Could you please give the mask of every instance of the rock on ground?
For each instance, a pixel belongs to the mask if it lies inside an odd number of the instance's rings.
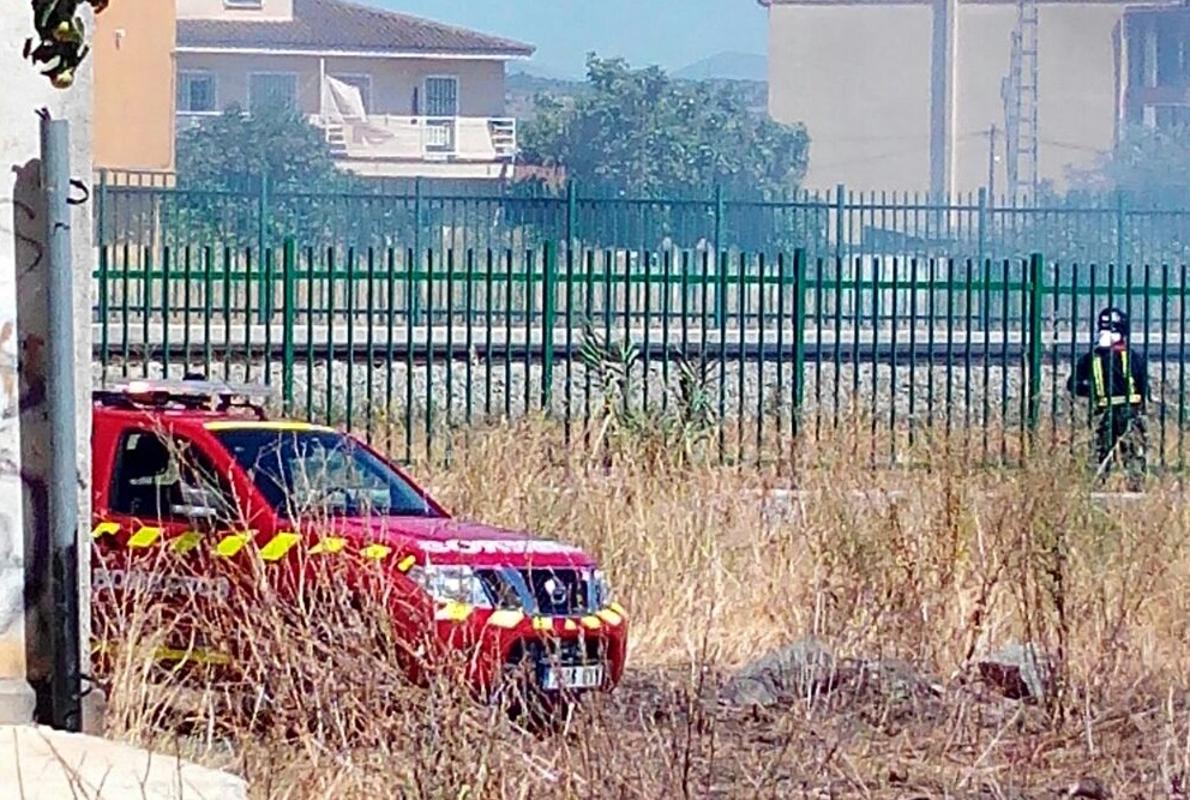
[[[1044,657],[1033,644],[1010,643],[982,658],[978,663],[978,669],[983,680],[1011,699],[1040,699],[1045,696],[1050,679],[1047,663]]]
[[[770,706],[782,702],[815,696],[830,691],[838,680],[835,656],[825,645],[816,639],[807,637],[751,663],[738,672],[725,686],[720,694],[720,699],[734,705],[749,705]]]
[[[240,777],[186,762],[172,756],[154,753],[117,742],[35,726],[2,726],[0,730],[0,787],[6,787],[5,797],[15,800],[61,800],[68,797],[77,800],[241,800],[246,797],[246,785]]]

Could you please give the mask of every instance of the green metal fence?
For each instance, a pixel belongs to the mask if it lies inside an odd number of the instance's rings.
[[[286,237],[275,246],[108,243],[97,248],[95,358],[104,375],[206,374],[274,383],[293,414],[349,425],[407,458],[440,452],[452,429],[486,420],[544,413],[561,420],[569,437],[587,437],[613,397],[619,409],[644,419],[697,418],[712,457],[732,462],[784,460],[795,449],[845,434],[859,457],[876,464],[924,459],[940,441],[984,462],[1015,462],[1032,446],[1083,447],[1091,409],[1069,397],[1064,383],[1075,358],[1090,347],[1094,313],[1108,303],[1123,306],[1134,318],[1134,344],[1149,355],[1153,398],[1149,408],[1152,464],[1185,469],[1188,269],[1184,266],[1112,266],[1049,261],[1042,257],[992,259],[816,253],[811,250],[594,247],[550,239],[520,247],[352,247]]]
[[[762,199],[727,198],[718,190],[701,197],[635,198],[598,192],[573,183],[554,194],[533,194],[520,187],[414,181],[398,185],[362,180],[335,194],[319,194],[252,179],[236,189],[217,191],[162,185],[159,179],[102,173],[98,180],[95,227],[99,246],[195,246],[279,248],[284,237],[292,235],[311,247],[330,247],[487,250],[539,248],[545,241],[574,242],[591,249],[750,251],[804,248],[810,257],[891,256],[927,258],[1018,259],[1038,251],[1061,263],[1190,263],[1190,210],[1139,206],[1121,194],[1025,206],[981,192],[934,201],[925,195],[893,192],[852,192],[841,186],[827,192],[799,192]]]

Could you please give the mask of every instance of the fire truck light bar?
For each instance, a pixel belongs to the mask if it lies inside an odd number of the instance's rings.
[[[99,391],[107,396],[123,394],[131,397],[156,395],[161,396],[203,398],[217,398],[240,397],[247,399],[271,399],[276,395],[275,388],[261,384],[200,380],[137,379],[114,382]]]

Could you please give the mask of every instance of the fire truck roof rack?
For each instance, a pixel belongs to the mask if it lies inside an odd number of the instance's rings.
[[[132,379],[116,381],[93,391],[93,402],[106,406],[135,409],[166,409],[207,410],[223,413],[235,408],[249,409],[261,419],[267,417],[263,403],[275,398],[275,390],[271,387],[260,384],[226,382],[201,378],[187,378],[182,380],[164,379]]]

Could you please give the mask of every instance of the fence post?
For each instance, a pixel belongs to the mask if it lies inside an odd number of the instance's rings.
[[[576,241],[578,233],[577,208],[577,190],[575,182],[572,178],[567,184],[567,190],[566,199],[567,207],[566,230],[566,243],[567,251],[570,252],[576,248]]]
[[[806,249],[797,247],[794,254],[794,283],[795,294],[794,298],[793,321],[794,352],[792,429],[795,436],[800,432],[801,413],[804,400],[805,376],[806,283]]]
[[[419,265],[425,263],[422,253],[421,237],[422,229],[422,178],[419,176],[414,179],[414,214],[413,237],[413,252],[414,256],[409,267],[411,278],[410,285],[412,289],[409,300],[410,307],[409,312],[416,325],[420,318],[420,291],[414,274]],[[432,286],[427,288],[432,292]]]
[[[724,213],[724,204],[721,186],[716,185],[714,189],[714,224],[713,229],[714,247],[718,289],[716,293],[715,318],[715,324],[717,328],[726,317],[726,281],[722,277],[722,272],[726,266],[726,259],[722,257],[724,250],[722,246],[722,225]]]
[[[294,362],[295,350],[294,333],[296,309],[296,243],[293,236],[287,236],[284,241],[282,268],[283,294],[283,329],[282,333],[283,351],[282,377],[284,410],[287,415],[292,413],[294,398]]]
[[[544,243],[542,329],[542,374],[541,407],[546,413],[550,413],[552,402],[554,345],[554,329],[556,313],[555,295],[557,272],[557,244],[551,240]]]
[[[846,190],[843,183],[836,184],[834,203],[835,220],[834,231],[835,242],[834,253],[836,263],[835,270],[847,275],[853,267],[846,262],[845,246],[846,230],[845,220],[846,212],[845,198]],[[853,277],[857,289],[853,294],[852,323],[858,329],[862,319],[862,307],[860,295],[858,289],[862,274],[862,265],[856,265]],[[829,223],[827,237],[829,241]]]
[[[268,323],[272,308],[272,289],[269,279],[269,270],[266,260],[267,222],[269,195],[269,182],[267,173],[262,171],[259,182],[258,205],[258,216],[257,257],[259,265],[259,287],[258,301],[260,305],[258,319],[262,324]]]
[[[101,384],[106,384],[106,370],[109,360],[110,325],[109,320],[109,301],[111,288],[109,284],[111,264],[105,234],[105,225],[108,190],[108,173],[106,169],[100,169],[97,204],[96,241],[99,248],[99,265],[100,277],[98,290],[99,310],[99,321],[101,325],[101,336],[100,359],[104,369],[101,375]],[[111,256],[115,254],[114,244]]]
[[[989,195],[986,187],[981,187],[978,192],[977,244],[978,248],[978,260],[981,265],[984,261],[987,248],[987,232],[989,217]]]
[[[99,182],[97,197],[97,215],[95,240],[100,248],[104,247],[106,243],[105,238],[105,208],[107,204],[108,184],[107,179],[108,175],[106,169],[100,169]]]
[[[1042,308],[1044,300],[1044,256],[1039,253],[1033,253],[1030,259],[1029,270],[1029,295],[1028,346],[1029,370],[1028,423],[1030,432],[1036,432],[1039,425],[1040,408],[1042,389],[1043,334],[1042,323]]]
[[[841,260],[844,257],[846,233],[847,228],[845,222],[845,216],[846,212],[845,203],[845,196],[846,192],[844,184],[841,183],[836,186],[835,199],[835,234],[836,238],[835,249],[836,258]]]
[[[1117,191],[1116,196],[1116,263],[1113,268],[1115,270],[1122,270],[1125,263],[1125,248],[1126,200],[1124,191]]]
[[[989,193],[987,187],[979,187],[978,195],[977,242],[978,252],[978,267],[985,285],[990,279],[988,274],[990,270],[986,268],[987,254],[987,231],[989,219]],[[981,325],[986,329],[989,324],[989,311],[987,302],[980,302],[980,315]]]

